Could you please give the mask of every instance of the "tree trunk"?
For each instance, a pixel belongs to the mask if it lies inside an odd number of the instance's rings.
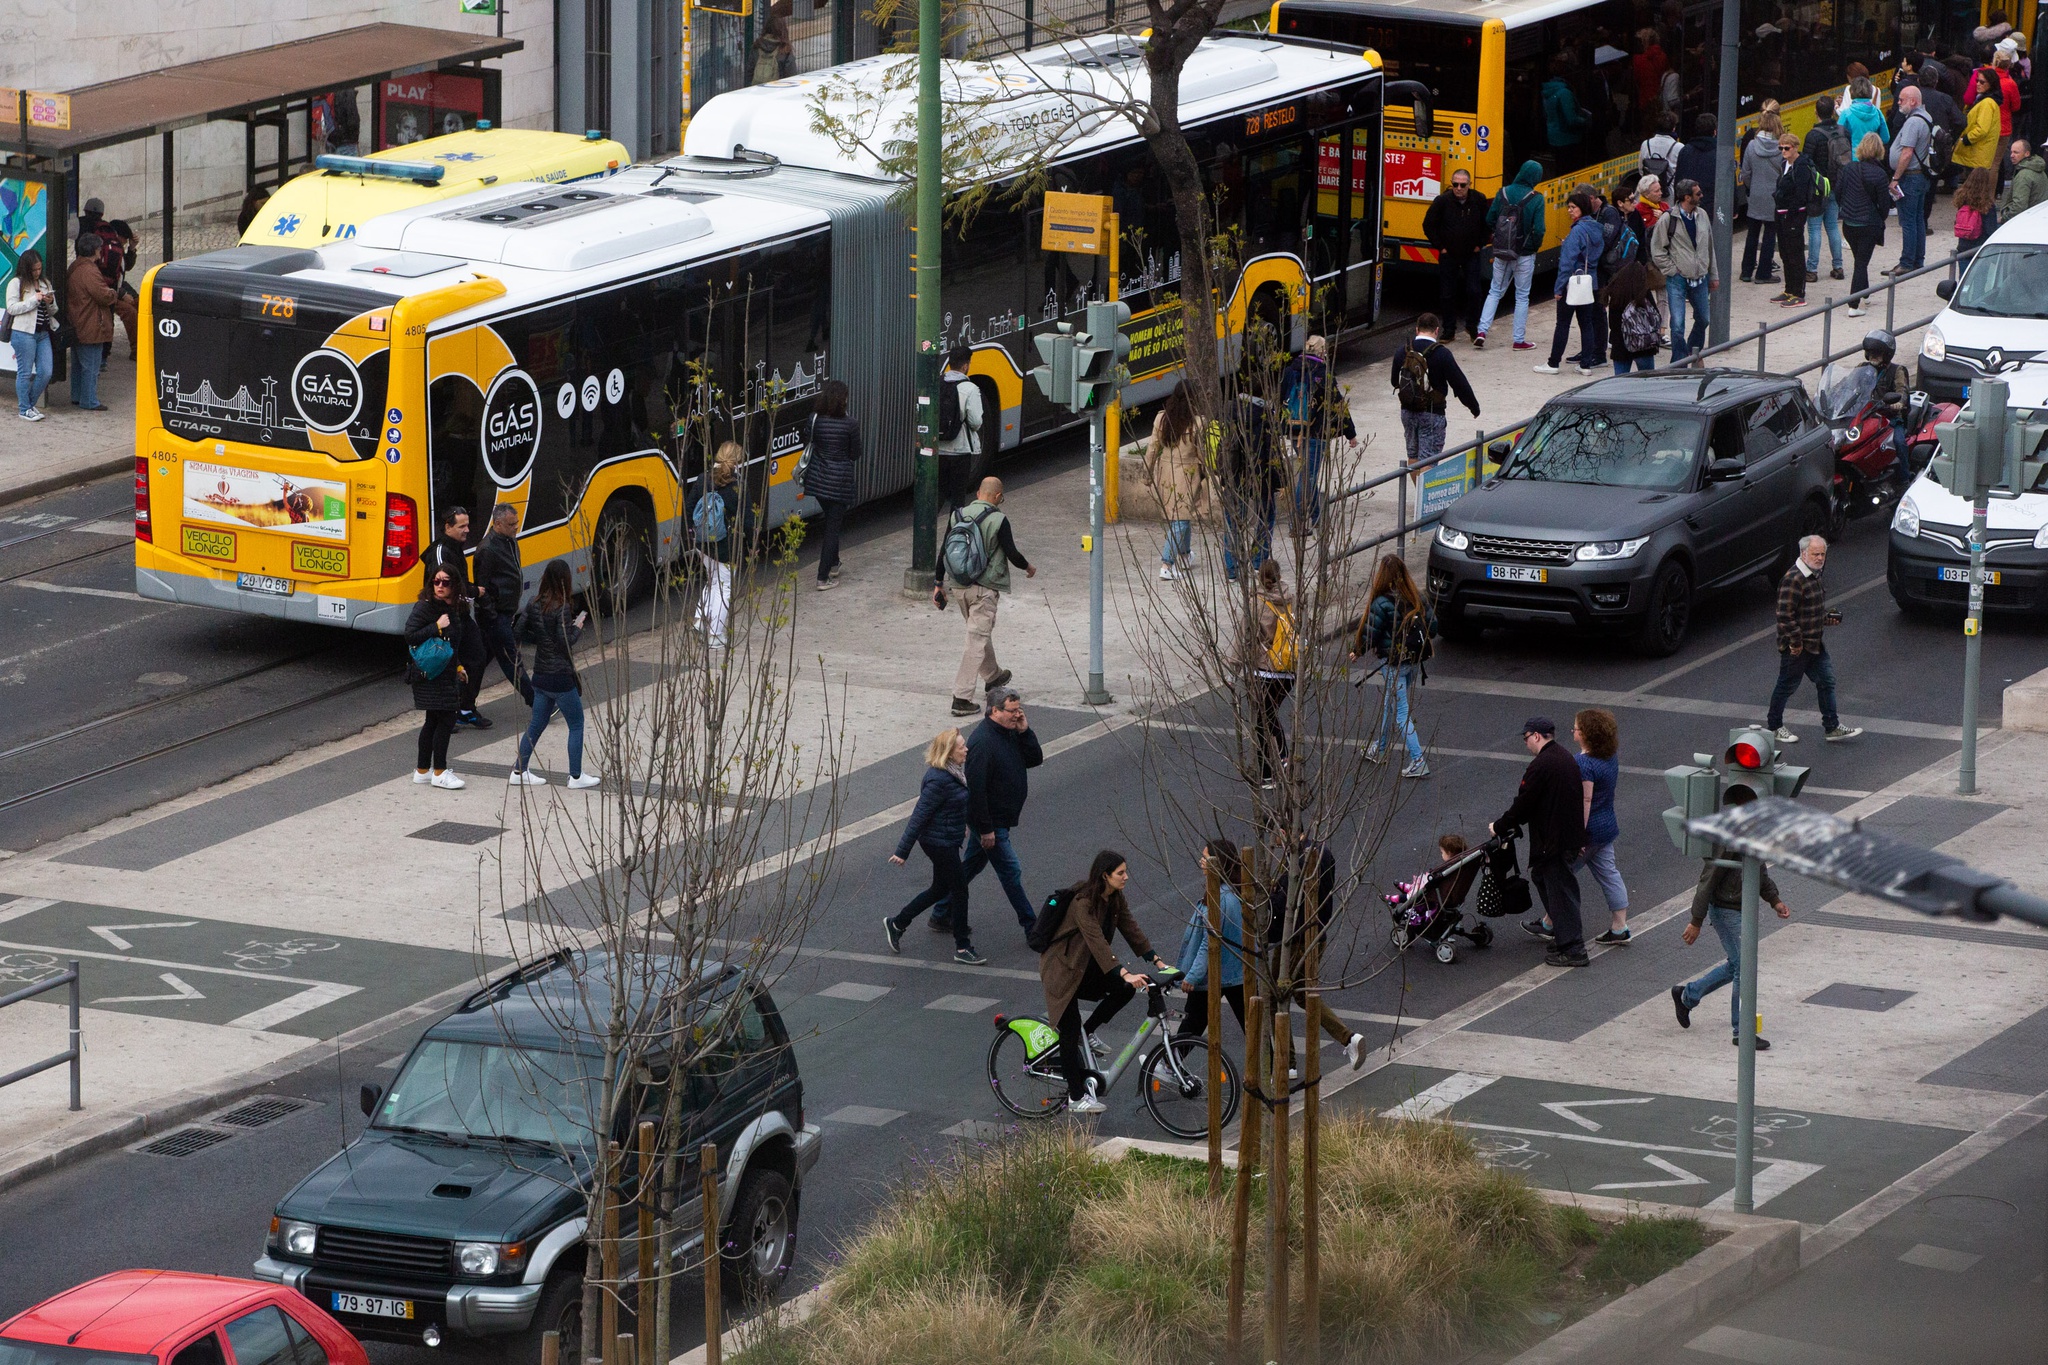
[[[1213,25],[1220,0],[1197,5],[1176,5],[1164,12],[1153,6],[1154,32],[1144,52],[1151,83],[1151,109],[1157,126],[1144,136],[1172,191],[1172,205],[1180,242],[1184,367],[1182,381],[1199,421],[1218,419],[1223,411],[1214,289],[1210,258],[1210,220],[1200,167],[1182,130],[1178,110],[1182,67]]]

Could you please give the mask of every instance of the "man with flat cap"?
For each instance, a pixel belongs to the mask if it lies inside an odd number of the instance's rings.
[[[1516,797],[1506,812],[1489,827],[1495,835],[1526,825],[1530,837],[1529,875],[1544,906],[1551,928],[1546,935],[1539,920],[1523,926],[1536,937],[1551,937],[1552,945],[1544,960],[1549,965],[1567,967],[1587,966],[1581,921],[1579,885],[1571,866],[1586,844],[1582,779],[1576,760],[1555,739],[1556,724],[1547,717],[1532,717],[1523,726],[1523,743],[1533,756],[1522,777]]]

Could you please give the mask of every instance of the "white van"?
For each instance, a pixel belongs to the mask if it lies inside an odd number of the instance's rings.
[[[1941,281],[1936,290],[1947,304],[1924,332],[1918,368],[1918,387],[1940,402],[1963,403],[1972,378],[2022,364],[2048,354],[2048,203],[2029,210],[2000,227],[1972,257],[1960,281]]]
[[[1964,607],[1968,598],[1970,504],[1939,484],[1931,464],[1901,497],[1890,528],[1886,573],[1890,592],[1902,611]],[[1987,507],[1985,608],[1989,613],[2048,613],[2048,486],[2013,498],[1991,498]],[[2048,357],[2040,362],[2002,375],[2010,385],[2010,405],[2017,408],[2048,408]],[[2038,330],[2048,329],[2048,320],[2031,325]],[[2048,307],[2048,290],[2036,295]],[[2017,222],[2037,216],[2032,210]]]

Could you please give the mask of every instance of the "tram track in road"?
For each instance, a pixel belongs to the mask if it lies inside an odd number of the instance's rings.
[[[13,582],[43,574],[52,570],[88,560],[119,551],[132,549],[132,542],[118,542],[92,551],[51,562],[17,572],[0,575],[0,583]]]
[[[10,811],[174,753],[219,736],[243,730],[307,706],[319,704],[394,679],[394,670],[382,668],[327,688],[145,750],[0,801],[0,812]],[[118,718],[118,714],[85,726],[80,726],[0,755],[0,758],[80,733]],[[236,680],[232,678],[161,701],[179,700]],[[261,672],[310,656],[300,656],[250,671]],[[151,707],[150,702],[125,714]]]
[[[101,515],[69,519],[62,525],[41,528],[27,533],[0,540],[0,550],[42,539],[54,535],[78,531],[87,526],[121,518],[131,512],[127,506],[121,506]]]

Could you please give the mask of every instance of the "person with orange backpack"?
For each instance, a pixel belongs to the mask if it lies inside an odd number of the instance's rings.
[[[1288,757],[1288,740],[1279,718],[1280,708],[1294,688],[1298,652],[1294,605],[1277,560],[1267,559],[1258,566],[1258,595],[1251,623],[1256,634],[1252,649],[1252,698],[1255,709],[1255,741],[1257,745],[1260,786],[1265,791],[1276,787],[1276,772],[1284,770]]]

